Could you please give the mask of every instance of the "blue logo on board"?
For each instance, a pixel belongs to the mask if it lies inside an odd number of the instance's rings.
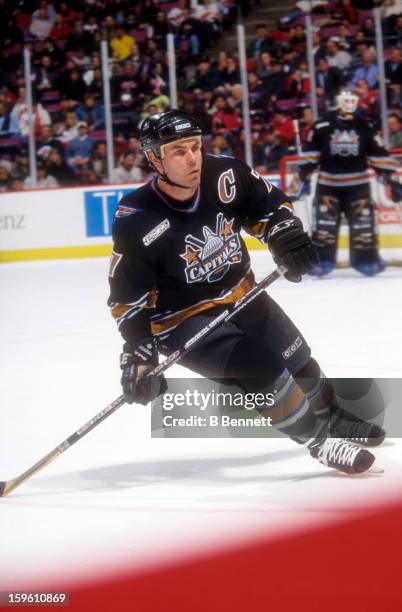
[[[88,191],[84,192],[86,232],[87,237],[91,237],[110,236],[112,231],[112,226],[113,218],[117,208],[118,204],[122,197],[134,190],[133,188],[127,189],[121,189],[117,187],[115,188],[99,188],[93,191]]]

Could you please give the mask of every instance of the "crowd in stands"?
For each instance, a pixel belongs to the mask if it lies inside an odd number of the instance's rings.
[[[23,62],[23,48],[30,50],[33,79],[33,115],[37,160],[37,183],[39,188],[108,182],[108,173],[100,46],[102,40],[108,40],[115,162],[113,181],[119,183],[143,180],[151,171],[139,148],[138,127],[144,116],[170,108],[166,38],[166,33],[173,33],[176,47],[180,107],[197,117],[206,135],[206,149],[215,154],[233,154],[244,159],[244,136],[242,112],[242,91],[237,47],[231,52],[218,52],[215,47],[233,26],[239,14],[246,16],[260,0],[179,0],[175,2],[160,0],[21,0],[13,2],[0,0],[1,15],[0,86],[0,191],[30,189],[28,147],[29,121]],[[270,31],[265,23],[257,24],[254,38],[247,45],[247,66],[254,164],[262,172],[276,172],[281,157],[295,152],[295,117],[299,120],[301,141],[305,141],[313,122],[305,35],[304,0],[298,0],[290,13],[280,18],[276,27]],[[336,95],[343,85],[353,89],[359,96],[358,114],[380,130],[379,73],[375,43],[375,29],[372,11],[355,8],[353,0],[313,0],[313,44],[319,112],[333,108]],[[391,147],[402,147],[401,116],[402,69],[402,0],[383,0],[382,11],[390,143]]]

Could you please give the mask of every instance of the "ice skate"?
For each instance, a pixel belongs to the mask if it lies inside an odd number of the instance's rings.
[[[347,474],[360,474],[368,471],[372,466],[375,460],[375,456],[367,450],[358,447],[348,441],[336,438],[330,438],[318,439],[316,438],[306,444],[311,456],[316,459],[322,464],[328,467],[336,469]]]
[[[331,417],[330,432],[331,436],[335,438],[342,438],[349,441],[364,447],[379,447],[384,441],[386,433],[381,427],[373,423],[359,419],[353,415],[341,409],[340,409]]]

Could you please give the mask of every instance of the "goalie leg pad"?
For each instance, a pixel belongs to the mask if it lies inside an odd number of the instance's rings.
[[[318,185],[316,195],[313,202],[313,221],[312,242],[317,249],[320,257],[321,262],[326,262],[335,265],[336,255],[336,247],[340,221],[340,209],[341,205],[340,200],[335,193],[328,188]]]

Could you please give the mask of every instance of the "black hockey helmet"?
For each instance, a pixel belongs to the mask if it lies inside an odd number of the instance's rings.
[[[162,159],[161,147],[171,142],[181,139],[202,136],[202,131],[200,126],[194,118],[185,112],[177,109],[173,109],[163,113],[155,113],[144,119],[140,127],[140,141],[141,147],[144,152],[151,150],[154,152],[158,159]]]

